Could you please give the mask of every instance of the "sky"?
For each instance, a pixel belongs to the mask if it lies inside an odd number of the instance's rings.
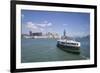
[[[85,36],[90,34],[90,15],[89,13],[69,12],[60,12],[56,11],[58,12],[54,11],[44,11],[28,10],[21,10],[21,22],[22,34],[29,34],[29,31],[36,32],[40,32],[44,33],[48,32],[57,33],[60,35],[63,35],[63,31],[66,30],[66,35],[74,37],[78,36],[79,37]]]

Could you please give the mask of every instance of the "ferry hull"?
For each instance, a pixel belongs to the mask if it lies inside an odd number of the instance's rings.
[[[80,54],[80,47],[67,46],[61,44],[57,44],[57,47],[63,50],[71,53]]]

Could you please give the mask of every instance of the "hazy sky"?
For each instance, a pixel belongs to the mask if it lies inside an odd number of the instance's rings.
[[[89,34],[90,34],[90,15],[89,13],[85,13],[71,12],[59,12],[47,11],[43,11],[27,10],[21,10],[21,19],[22,29],[22,33],[29,33],[30,30],[34,32],[44,32],[42,33],[49,32],[55,32],[61,35],[62,35],[65,28],[66,31],[66,35],[71,36],[85,36]]]

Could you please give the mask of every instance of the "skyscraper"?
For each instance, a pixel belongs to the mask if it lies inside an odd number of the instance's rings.
[[[32,36],[32,31],[29,31],[30,36]]]
[[[63,36],[66,36],[66,30],[64,28]]]

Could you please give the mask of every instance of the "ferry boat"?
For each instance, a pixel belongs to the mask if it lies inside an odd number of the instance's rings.
[[[63,38],[62,38],[58,40],[57,41],[57,47],[62,49],[65,50],[70,51],[68,52],[79,53],[80,51],[80,49],[81,43],[73,39],[68,37],[67,35],[66,37],[66,32],[64,30],[64,34]]]
[[[79,42],[72,40],[68,40],[64,39],[62,40],[63,39],[57,41],[57,47],[61,49],[70,53],[76,54],[80,54],[80,44],[81,46],[80,42]]]
[[[57,41],[57,46],[59,47],[66,48],[79,49],[80,47],[80,42],[78,42],[74,40],[61,39]]]

